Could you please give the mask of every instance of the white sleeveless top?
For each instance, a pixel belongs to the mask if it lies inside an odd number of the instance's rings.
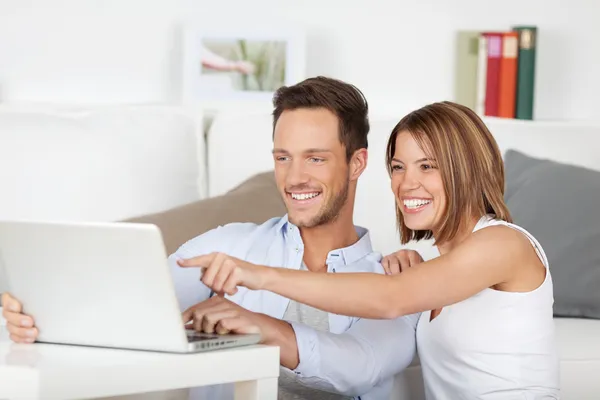
[[[430,310],[421,314],[417,329],[417,346],[423,374],[427,400],[485,399],[504,400],[559,399],[559,371],[554,332],[553,309],[553,286],[547,259],[542,248],[535,238],[521,227],[485,216],[477,224],[474,231],[495,225],[506,225],[521,232],[529,239],[546,268],[546,276],[541,286],[530,292],[505,292],[488,288],[466,300],[444,307],[440,314],[430,322]]]

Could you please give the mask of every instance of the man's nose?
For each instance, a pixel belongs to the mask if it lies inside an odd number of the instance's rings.
[[[287,182],[289,186],[293,186],[300,185],[305,183],[309,181],[308,175],[306,172],[304,163],[300,161],[293,161],[290,166],[288,171]]]

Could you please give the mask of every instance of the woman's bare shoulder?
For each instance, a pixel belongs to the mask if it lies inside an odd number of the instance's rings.
[[[542,261],[536,252],[533,243],[525,232],[505,224],[499,224],[483,228],[473,233],[469,239],[465,243],[472,252],[479,253],[481,257],[489,259],[495,259],[497,263],[502,263],[505,268],[510,271],[509,276],[514,277],[522,273],[526,270],[536,270],[544,266]]]
[[[506,225],[499,224],[486,227],[473,232],[470,236],[448,254],[449,257],[455,261],[463,260],[465,261],[469,260],[481,264],[494,265],[503,264],[507,267],[514,264],[520,264],[529,260],[533,253],[534,257],[536,252],[532,252],[533,247],[528,237],[522,232]]]

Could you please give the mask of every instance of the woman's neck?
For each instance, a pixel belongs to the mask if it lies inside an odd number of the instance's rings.
[[[439,251],[441,255],[449,253],[451,251],[459,245],[471,235],[476,225],[479,221],[481,217],[474,217],[469,219],[463,224],[463,228],[459,230],[455,236],[449,241],[437,246]],[[435,232],[434,237],[435,239]]]

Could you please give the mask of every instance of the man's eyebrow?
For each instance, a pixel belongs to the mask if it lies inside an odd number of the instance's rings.
[[[310,148],[303,151],[304,154],[321,153],[330,153],[333,151],[325,148]],[[278,154],[290,154],[287,150],[279,148],[274,148],[272,151],[273,154],[277,153]]]
[[[322,148],[309,148],[304,151],[304,153],[331,153],[332,151],[328,149]]]

